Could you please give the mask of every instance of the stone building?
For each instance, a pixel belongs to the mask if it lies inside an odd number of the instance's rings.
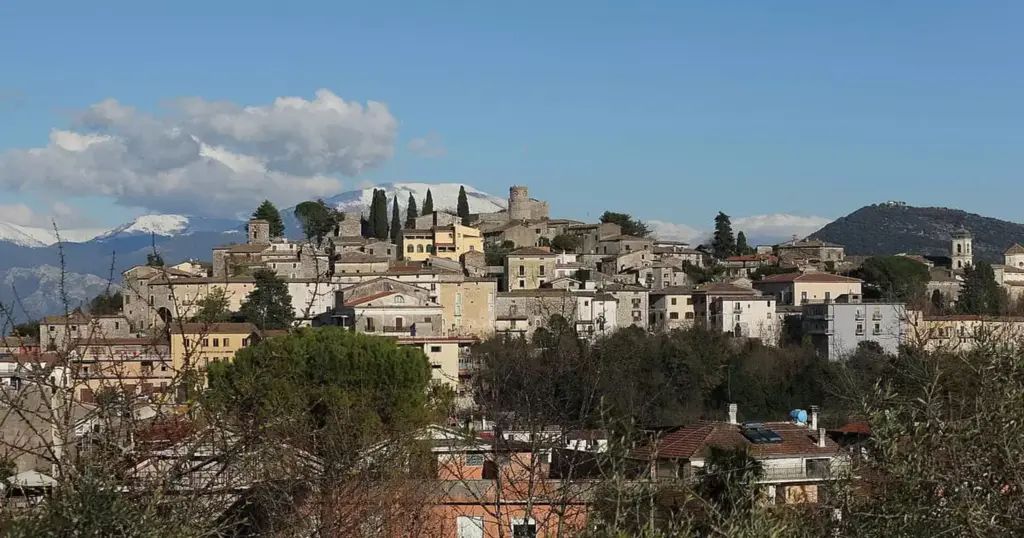
[[[558,315],[570,322],[576,319],[577,298],[570,290],[548,289],[519,290],[497,293],[496,300],[495,331],[500,334],[530,337],[537,328],[547,326],[552,315]]]
[[[534,199],[529,197],[528,186],[512,186],[509,190],[508,206],[506,210],[490,213],[483,213],[475,215],[474,220],[479,223],[485,223],[525,221],[539,221],[549,219],[549,208],[547,202]]]
[[[343,288],[337,292],[333,312],[321,319],[318,323],[348,327],[361,332],[386,336],[409,336],[416,337],[439,336],[442,331],[443,313],[441,305],[432,300],[427,289],[386,278],[377,279]]]
[[[546,248],[538,247],[523,247],[508,254],[505,259],[505,267],[504,276],[507,290],[521,290],[536,289],[556,278],[557,255]]]
[[[840,245],[814,239],[808,239],[802,240],[794,239],[776,246],[776,253],[780,265],[791,267],[796,267],[809,265],[814,266],[838,265],[845,260],[845,249]]]
[[[85,342],[103,342],[104,340],[126,338],[132,336],[131,326],[128,319],[122,315],[91,315],[78,312],[74,312],[68,315],[50,316],[44,318],[40,324],[40,348],[45,352],[55,351],[62,352],[67,351]]]
[[[580,245],[576,252],[583,254],[597,254],[600,241],[613,237],[622,235],[620,225],[613,223],[597,223],[592,224],[572,225],[567,228],[565,233],[576,236],[580,241]]]

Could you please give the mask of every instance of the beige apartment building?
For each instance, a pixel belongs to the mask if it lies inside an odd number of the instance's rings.
[[[650,292],[650,327],[655,330],[668,331],[676,329],[691,327],[694,323],[695,317],[693,294],[693,287],[667,287]]]
[[[237,351],[248,346],[249,340],[256,328],[250,323],[215,323],[211,324],[199,323],[177,323],[171,325],[170,336],[170,348],[171,362],[176,373],[191,370],[205,371],[210,362],[231,361]]]
[[[557,277],[557,255],[544,247],[524,247],[511,252],[505,257],[505,268],[504,275],[508,291],[537,289]]]
[[[842,295],[862,295],[862,283],[860,279],[842,276],[828,273],[810,272],[811,273],[788,273],[769,276],[753,283],[754,288],[765,294],[774,296],[777,302],[783,305],[797,305],[815,303],[827,303],[832,302]]]
[[[151,338],[112,338],[101,341],[75,341],[71,358],[76,395],[82,403],[94,403],[96,395],[106,391],[132,395],[152,396],[166,394],[175,377],[169,343]]]
[[[102,342],[109,339],[127,338],[133,335],[128,319],[121,315],[91,315],[77,312],[67,315],[45,317],[41,322],[39,339],[41,351],[48,352],[56,351],[61,352],[72,350],[73,346],[83,342]]]
[[[960,352],[969,351],[981,344],[999,343],[1019,346],[1024,344],[1024,317],[1006,316],[953,315],[937,316],[926,315],[918,311],[907,311],[908,326],[906,340],[909,345],[917,346],[932,351]]]
[[[429,229],[402,230],[400,245],[403,259],[410,261],[426,261],[431,255],[459,262],[461,256],[469,252],[484,251],[483,238],[480,230],[455,223],[450,226],[435,226]]]
[[[437,284],[437,301],[442,307],[443,329],[442,334],[446,336],[474,337],[484,340],[494,333],[495,302],[498,291],[497,281],[493,279],[464,277],[454,281],[442,281]]]

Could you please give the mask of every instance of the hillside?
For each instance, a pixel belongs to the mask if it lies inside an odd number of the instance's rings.
[[[857,255],[911,253],[926,255],[949,255],[951,233],[962,225],[974,235],[973,246],[976,259],[1001,263],[1003,251],[1015,242],[1024,242],[1024,225],[983,216],[956,209],[935,207],[916,207],[894,202],[888,202],[864,207],[846,216],[833,221],[814,233],[810,237],[840,244],[846,247],[846,254]]]

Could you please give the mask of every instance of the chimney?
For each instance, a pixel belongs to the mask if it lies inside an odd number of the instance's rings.
[[[820,448],[826,448],[826,432],[825,428],[819,428],[818,433],[817,446]]]
[[[737,417],[738,406],[734,403],[730,403],[728,406],[728,423],[733,425],[738,424]]]
[[[809,428],[812,430],[816,430],[818,427],[818,414],[819,406],[815,405],[810,406]]]

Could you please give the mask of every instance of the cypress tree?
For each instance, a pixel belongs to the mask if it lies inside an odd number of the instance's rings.
[[[401,232],[401,224],[399,210],[397,191],[393,201],[393,208],[390,229],[390,237],[393,244],[398,246]]]
[[[376,237],[375,223],[377,222],[376,214],[378,209],[378,189],[374,189],[373,192],[369,213],[367,220],[366,232],[365,236],[369,238]]]
[[[412,193],[410,191],[407,208],[406,222],[405,227],[410,229],[415,228],[415,219],[419,216],[418,213],[416,201]]]
[[[426,197],[421,210],[421,215],[426,215],[434,212],[432,194],[429,188],[427,191]]]
[[[375,216],[374,226],[375,238],[382,240],[386,240],[389,238],[387,202],[385,190],[380,189],[376,203],[377,209]]]
[[[743,231],[739,231],[736,236],[736,244],[735,251],[737,255],[746,255],[750,253],[751,249],[747,243],[745,235]]]
[[[280,213],[274,204],[268,200],[264,200],[254,211],[251,218],[254,219],[267,220],[270,226],[270,237],[283,237],[285,229]]]
[[[730,217],[723,212],[719,212],[715,219],[715,229],[712,244],[712,250],[715,257],[721,259],[734,255],[736,251],[736,242],[732,230]]]
[[[468,226],[469,222],[469,215],[470,215],[467,195],[464,186],[460,186],[460,190],[458,195],[457,208],[457,215],[461,220],[462,225]]]

